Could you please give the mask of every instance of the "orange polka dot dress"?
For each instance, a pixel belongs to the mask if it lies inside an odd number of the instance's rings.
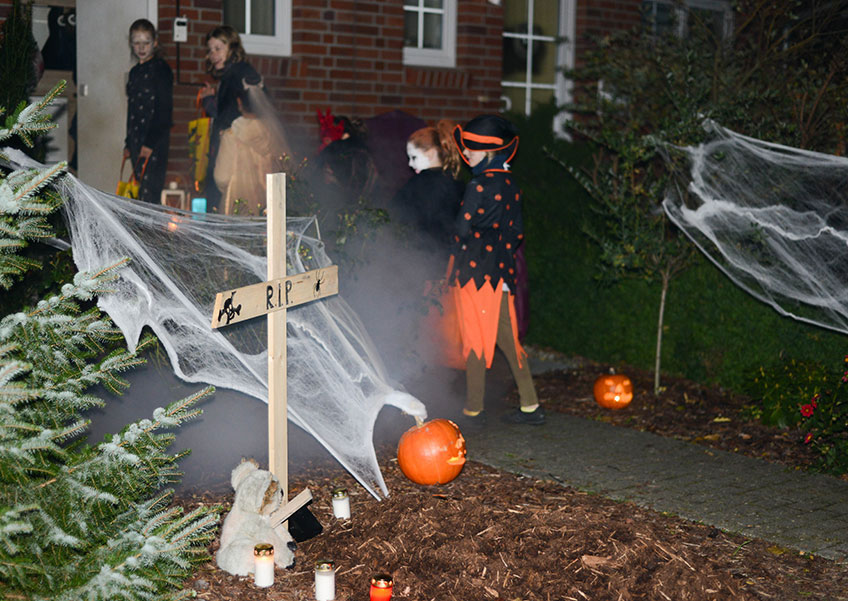
[[[474,177],[466,188],[456,221],[453,250],[455,283],[462,287],[472,280],[478,290],[488,281],[493,285],[503,280],[514,293],[516,288],[515,251],[523,238],[523,225],[521,211],[521,192],[512,174],[504,170],[488,170]]]
[[[491,366],[495,348],[504,282],[509,288],[509,309],[516,351],[520,365],[525,355],[519,342],[513,296],[516,289],[516,275],[515,252],[523,238],[523,225],[521,211],[521,192],[511,172],[500,169],[490,169],[476,175],[466,188],[455,223],[452,282],[463,346],[463,357],[467,358],[472,350],[478,357],[485,358],[487,367]]]

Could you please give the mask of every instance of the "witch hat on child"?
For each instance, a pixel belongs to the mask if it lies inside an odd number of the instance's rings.
[[[514,126],[507,120],[497,115],[487,114],[476,117],[468,122],[464,128],[458,125],[453,130],[454,139],[464,161],[468,164],[468,159],[462,154],[464,150],[493,152],[506,155],[504,162],[508,163],[516,153],[519,139]]]

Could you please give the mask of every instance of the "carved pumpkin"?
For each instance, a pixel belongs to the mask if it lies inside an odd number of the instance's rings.
[[[595,381],[594,388],[594,397],[597,403],[602,407],[615,410],[627,407],[633,399],[632,383],[627,376],[620,374],[611,374],[601,376]]]
[[[451,481],[459,475],[466,460],[466,452],[465,441],[458,427],[452,421],[445,419],[435,419],[412,427],[401,436],[398,447],[398,463],[403,473],[412,481],[422,485],[443,484]]]

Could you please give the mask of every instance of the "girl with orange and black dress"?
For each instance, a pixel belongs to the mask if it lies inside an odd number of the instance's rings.
[[[519,341],[515,308],[516,274],[515,254],[524,238],[521,208],[521,192],[513,174],[509,170],[509,162],[517,152],[518,136],[511,122],[497,115],[482,115],[470,121],[464,128],[457,126],[454,130],[454,139],[473,175],[465,191],[455,223],[456,233],[453,246],[453,273],[451,278],[459,319],[466,366],[467,395],[463,415],[465,424],[480,424],[483,418],[486,369],[491,368],[495,345],[505,354],[518,388],[521,406],[505,416],[506,420],[513,423],[540,425],[545,422],[545,413],[539,404],[525,352]]]

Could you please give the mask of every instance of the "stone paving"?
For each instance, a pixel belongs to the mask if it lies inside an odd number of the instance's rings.
[[[547,423],[542,426],[510,425],[500,423],[492,414],[487,427],[477,432],[465,432],[469,459],[519,474],[553,480],[580,490],[597,493],[613,499],[631,501],[642,506],[790,548],[837,560],[848,559],[848,482],[824,475],[799,471],[780,465],[665,437],[549,411]],[[558,366],[530,361],[534,371]]]

